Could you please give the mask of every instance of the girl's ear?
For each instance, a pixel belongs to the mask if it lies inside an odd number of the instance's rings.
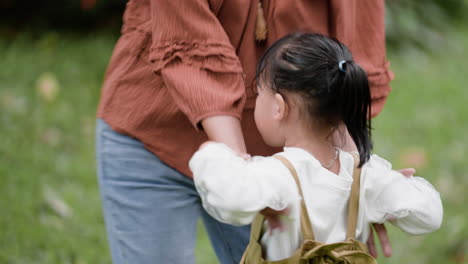
[[[288,106],[282,95],[278,93],[277,92],[274,96],[275,98],[275,102],[273,111],[274,111],[273,115],[274,119],[280,121],[286,118],[288,114]]]

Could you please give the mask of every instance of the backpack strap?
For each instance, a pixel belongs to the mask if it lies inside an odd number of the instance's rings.
[[[278,155],[273,156],[281,161],[288,169],[292,175],[296,184],[299,193],[302,199],[301,200],[301,231],[303,236],[303,240],[310,239],[310,240],[314,240],[314,234],[312,228],[310,219],[307,210],[304,199],[304,197],[298,176],[296,171],[294,167],[290,161],[286,158],[282,156]]]
[[[352,153],[354,159],[353,182],[351,187],[350,196],[348,207],[347,228],[346,240],[352,239],[355,239],[359,205],[360,184],[361,168],[358,168],[359,162],[359,155],[356,153]]]
[[[251,227],[251,239],[253,239],[255,241],[260,241],[260,236],[261,238],[263,225],[265,219],[263,215],[260,213],[258,213],[252,222]]]

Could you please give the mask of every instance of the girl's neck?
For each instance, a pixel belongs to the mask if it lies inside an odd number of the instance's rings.
[[[290,126],[287,133],[285,133],[285,147],[295,147],[303,149],[310,153],[321,163],[323,167],[336,174],[338,174],[340,167],[340,163],[336,153],[337,149],[331,140],[330,136],[332,131],[331,128],[317,129],[312,129],[308,127],[294,126]]]

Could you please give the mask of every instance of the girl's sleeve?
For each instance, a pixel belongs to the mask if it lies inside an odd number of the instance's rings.
[[[267,207],[277,210],[283,210],[296,199],[299,199],[292,177],[287,169],[277,160],[271,157],[255,157],[247,161],[243,159],[225,145],[220,143],[211,143],[195,153],[189,163],[190,169],[192,170],[196,188],[202,200],[203,206],[210,215],[222,222],[235,225],[243,225],[250,224],[258,212]]]
[[[371,159],[366,166],[364,189],[367,208],[367,215],[370,219],[370,222],[381,223],[388,221],[397,226],[404,231],[411,234],[422,234],[432,232],[436,230],[440,227],[443,216],[443,209],[440,195],[428,181],[420,177],[406,177],[398,172],[391,169],[391,164],[376,155],[372,155]]]
[[[151,20],[152,42],[150,49],[150,59],[155,73],[161,76],[173,99],[195,127],[204,118],[215,115],[230,115],[240,118],[245,98],[244,94],[245,90],[241,64],[233,46],[214,12],[221,2],[214,0],[151,0]]]

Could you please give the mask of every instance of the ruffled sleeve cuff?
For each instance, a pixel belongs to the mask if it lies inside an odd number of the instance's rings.
[[[154,66],[154,70],[157,74],[165,67],[174,63],[181,63],[202,69],[222,73],[242,73],[242,68],[239,60],[234,51],[233,47],[222,43],[214,43],[193,41],[191,42],[167,42],[152,47],[150,59]]]
[[[368,77],[371,93],[371,97],[372,103],[371,116],[374,117],[378,115],[382,111],[387,98],[390,92],[391,92],[390,81],[394,79],[394,75],[390,68],[390,62],[386,61],[381,67],[365,67]]]

